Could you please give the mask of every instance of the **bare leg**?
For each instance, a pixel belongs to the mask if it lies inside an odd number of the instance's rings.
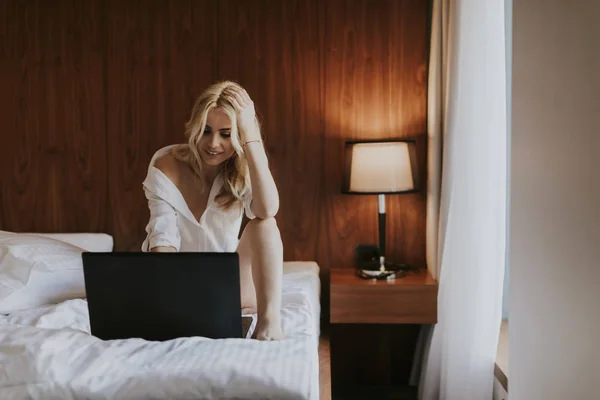
[[[246,226],[239,243],[238,250],[240,261],[241,295],[243,312],[256,310],[258,317],[256,336],[258,340],[279,340],[283,339],[280,314],[281,306],[283,266],[283,248],[280,233],[274,218],[262,219],[253,219]]]

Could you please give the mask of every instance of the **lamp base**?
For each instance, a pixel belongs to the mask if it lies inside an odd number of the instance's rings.
[[[356,269],[356,275],[363,279],[389,280],[397,278],[397,272],[385,270],[386,271],[372,270],[368,270]]]
[[[381,264],[377,263],[374,267],[378,267],[378,269],[372,268],[374,269],[357,268],[356,275],[364,279],[375,279],[379,280],[400,278],[405,276],[409,271],[415,272],[419,273],[419,269],[411,267],[405,264],[398,264],[384,263],[382,269]]]

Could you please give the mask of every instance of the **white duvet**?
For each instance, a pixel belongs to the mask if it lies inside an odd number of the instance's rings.
[[[102,341],[90,335],[86,300],[71,300],[52,306],[0,316],[0,399],[234,399],[318,399],[318,374],[319,294],[318,267],[313,263],[286,263],[282,312],[285,340],[278,342],[263,342],[246,339],[215,340],[203,338],[182,338],[165,342],[150,342],[138,339]]]

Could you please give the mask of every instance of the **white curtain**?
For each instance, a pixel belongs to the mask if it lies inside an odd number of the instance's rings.
[[[427,221],[427,260],[430,271],[439,282],[438,305],[438,322],[423,338],[425,347],[420,386],[420,400],[483,400],[492,398],[494,362],[502,316],[502,295],[505,254],[507,156],[504,1],[490,0],[433,0],[428,106],[429,147]]]

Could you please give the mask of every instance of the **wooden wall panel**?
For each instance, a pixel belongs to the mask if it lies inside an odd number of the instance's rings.
[[[428,46],[427,1],[404,0],[402,1],[390,1],[388,11],[392,16],[389,25],[389,37],[394,39],[388,45],[390,50],[389,67],[389,96],[391,100],[389,118],[391,127],[395,129],[400,137],[416,139],[418,160],[418,167],[420,192],[414,194],[389,196],[388,207],[388,246],[392,252],[391,255],[396,261],[425,267],[426,219],[427,151],[427,110]],[[394,22],[401,18],[401,23]]]
[[[115,245],[118,250],[139,250],[145,235],[144,228],[148,221],[149,213],[141,185],[146,175],[149,161],[157,150],[166,145],[185,142],[184,127],[196,98],[204,88],[211,84],[215,77],[215,61],[214,53],[216,42],[215,19],[215,2],[187,0],[169,1],[133,1],[107,0],[107,48],[106,52],[107,86],[107,134],[110,214],[111,220],[109,230],[115,237]]]
[[[324,163],[323,150],[324,133],[321,109],[323,96],[320,86],[321,81],[322,41],[319,7],[319,2],[314,0],[306,1],[219,1],[219,62],[218,79],[231,79],[237,81],[245,87],[253,99],[263,125],[263,133],[272,171],[280,193],[280,211],[277,218],[284,245],[284,259],[289,260],[316,260],[316,248],[320,238],[319,226],[321,191],[320,172]]]
[[[0,153],[0,230],[49,232],[100,231],[105,228],[107,189],[105,139],[105,118],[103,79],[103,58],[104,44],[102,34],[101,1],[88,1],[66,0],[49,2],[40,0],[23,2],[3,1],[0,13]]]
[[[285,196],[281,206],[285,210],[281,217],[283,231],[286,232],[286,260],[318,260],[318,245],[323,238],[320,229],[323,189],[321,177],[322,167],[328,163],[324,154],[325,130],[323,115],[323,109],[325,97],[322,89],[324,73],[324,1],[300,1],[288,2],[288,11],[292,24],[286,26],[291,36],[290,46],[292,53],[291,79],[289,83],[292,91],[292,130],[284,136],[283,144],[286,150],[286,158],[281,158],[281,162],[288,166],[287,175],[280,183],[281,189]]]
[[[426,77],[427,42],[426,1],[309,0],[285,1],[138,1],[98,0],[90,2],[4,2],[2,69],[3,134],[8,146],[3,146],[2,173],[0,225],[9,230],[104,230],[114,235],[118,250],[136,250],[142,242],[148,213],[141,186],[150,157],[160,146],[183,141],[183,126],[198,93],[215,80],[234,79],[246,87],[254,99],[263,123],[271,165],[280,191],[281,205],[278,221],[283,235],[286,260],[317,260],[325,272],[332,266],[351,266],[356,243],[377,243],[376,197],[340,195],[343,140],[354,138],[416,137],[419,144],[421,183],[426,183],[425,165]],[[388,241],[391,258],[416,264],[424,264],[425,192],[388,198]],[[25,214],[17,221],[14,215]]]
[[[325,148],[326,162],[321,173],[324,178],[321,229],[323,240],[319,243],[318,262],[326,269],[333,267],[352,267],[355,246],[360,243],[378,244],[377,196],[344,195],[340,193],[343,162],[344,141],[350,139],[416,138],[421,188],[426,184],[426,120],[427,2],[410,0],[375,1],[371,0],[330,0],[326,2],[325,43],[325,99],[324,114],[326,135]],[[344,327],[332,326],[331,361],[332,383],[335,395],[341,388],[357,385],[373,385],[408,384],[418,326],[353,325]],[[415,194],[387,196],[387,260],[425,266],[425,192]],[[367,346],[356,343],[375,343]],[[326,297],[323,302],[327,308],[328,302]]]
[[[426,181],[426,115],[427,5],[425,1],[401,0],[379,1],[365,0],[331,0],[326,3],[325,44],[327,51],[325,62],[325,113],[327,162],[323,169],[325,197],[323,208],[322,231],[327,233],[328,240],[323,242],[324,250],[319,253],[320,259],[329,266],[343,267],[351,265],[355,246],[359,243],[377,243],[377,196],[340,195],[343,160],[343,142],[349,139],[417,138],[421,183],[423,188]],[[393,261],[425,266],[425,193],[387,196],[387,256]]]

